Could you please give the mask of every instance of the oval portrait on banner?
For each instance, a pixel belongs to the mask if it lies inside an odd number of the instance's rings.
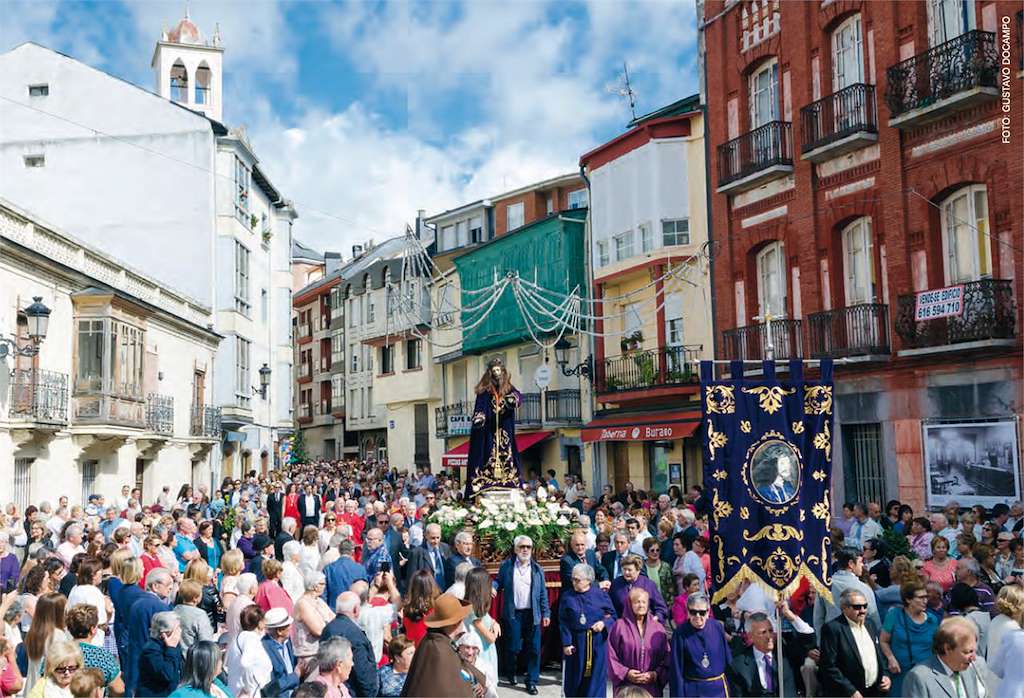
[[[793,446],[784,440],[770,439],[760,444],[749,458],[747,465],[750,485],[756,498],[768,504],[784,504],[794,499],[799,491],[800,481],[800,460],[799,455]]]

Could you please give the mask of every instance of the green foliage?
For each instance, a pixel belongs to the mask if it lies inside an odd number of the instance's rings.
[[[292,447],[290,455],[290,464],[301,464],[308,461],[304,436],[301,429],[296,432],[292,438]]]
[[[886,546],[886,554],[890,560],[899,555],[905,556],[912,560],[916,559],[917,556],[910,547],[907,537],[891,529],[885,529],[880,538]]]
[[[649,386],[654,384],[656,372],[654,358],[650,353],[635,355],[633,359],[639,371],[640,383],[641,386]]]
[[[230,506],[226,511],[223,521],[223,527],[225,533],[229,539],[236,525],[237,513],[236,509]]]

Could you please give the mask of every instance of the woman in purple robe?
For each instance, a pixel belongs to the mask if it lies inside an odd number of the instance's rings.
[[[619,617],[623,616],[628,603],[628,595],[634,588],[641,588],[648,592],[651,612],[662,624],[667,623],[669,616],[669,610],[656,584],[647,577],[640,574],[642,562],[638,556],[629,555],[620,563],[621,575],[613,580],[609,593],[616,612]]]
[[[608,656],[609,670],[613,687],[613,694],[617,694],[620,686],[632,686],[645,690],[653,696],[660,697],[668,680],[669,639],[664,626],[652,615],[648,614],[650,597],[646,589],[634,588],[629,594],[622,616],[612,628],[608,642]]]
[[[522,487],[522,476],[520,458],[515,438],[515,413],[522,401],[522,395],[513,387],[508,373],[500,359],[496,358],[488,362],[487,369],[475,388],[476,396],[470,434],[465,497],[470,501],[483,492],[496,489],[515,489]]]
[[[593,585],[595,573],[590,565],[582,563],[574,566],[572,572],[573,590],[562,595],[559,600],[559,631],[564,653],[563,676],[563,695],[569,698],[604,698],[607,690],[608,667],[607,640],[610,628],[616,619],[615,611],[605,591]]]
[[[725,635],[724,626],[717,620],[709,616],[709,598],[700,592],[688,596],[688,622],[677,627],[672,636],[670,684],[670,695],[674,697],[683,696],[697,698],[728,698],[729,694],[725,671],[731,660],[731,654]]]

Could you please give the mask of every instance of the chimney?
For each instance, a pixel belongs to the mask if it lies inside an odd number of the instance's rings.
[[[362,255],[363,251],[363,245],[359,244],[353,244],[352,247],[352,259],[354,260],[358,258]]]
[[[340,253],[334,252],[324,252],[325,270],[325,275],[328,275],[340,268],[342,264],[342,257]]]

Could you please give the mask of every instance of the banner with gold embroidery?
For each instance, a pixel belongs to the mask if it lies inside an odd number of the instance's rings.
[[[791,594],[804,576],[819,593],[830,599],[830,495],[832,464],[833,404],[832,361],[822,360],[820,382],[804,381],[802,361],[790,361],[787,379],[777,379],[774,362],[766,361],[757,380],[744,380],[743,362],[730,362],[730,380],[715,381],[712,362],[701,362],[702,424],[705,494],[709,503],[710,552],[715,604],[745,580],[755,581],[774,597]]]

